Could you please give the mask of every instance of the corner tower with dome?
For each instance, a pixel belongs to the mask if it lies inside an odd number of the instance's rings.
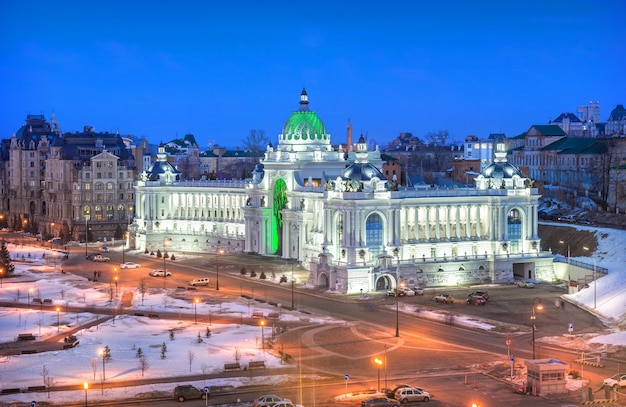
[[[143,249],[211,253],[221,250],[228,253],[264,255],[294,260],[310,271],[308,285],[345,293],[355,293],[386,290],[402,285],[436,286],[511,281],[516,277],[554,280],[551,253],[542,251],[537,233],[537,210],[539,195],[512,165],[498,159],[476,179],[476,188],[460,189],[399,187],[381,173],[382,160],[378,148],[369,151],[363,137],[346,154],[342,146],[333,147],[324,123],[309,106],[308,93],[302,90],[298,107],[285,121],[276,147],[269,145],[249,180],[237,181],[186,181],[177,179],[175,169],[156,168],[164,174],[157,176],[149,171],[137,182],[137,216],[132,228],[137,248]]]

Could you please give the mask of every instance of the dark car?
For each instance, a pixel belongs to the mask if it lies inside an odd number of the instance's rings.
[[[192,385],[180,385],[175,387],[173,391],[173,397],[180,402],[187,400],[196,399],[206,399],[209,394],[198,388]]]
[[[468,295],[468,299],[469,298],[477,296],[483,297],[486,301],[487,300],[489,299],[489,295],[488,292],[484,291],[474,291]]]
[[[375,397],[367,399],[361,402],[361,407],[385,407],[392,406],[396,407],[400,406],[400,401],[396,400],[385,397]]]
[[[466,300],[466,303],[469,305],[486,305],[487,300],[484,297],[480,296],[472,296]]]
[[[577,222],[578,223],[582,225],[592,225],[593,223],[590,219],[582,217],[578,219]]]

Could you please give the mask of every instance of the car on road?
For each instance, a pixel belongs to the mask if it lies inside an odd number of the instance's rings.
[[[103,255],[98,254],[94,256],[93,257],[93,261],[96,262],[109,262],[110,260],[110,258],[102,256]]]
[[[109,252],[109,248],[107,246],[103,246],[99,248],[99,251],[107,253]]]
[[[486,305],[487,301],[484,297],[480,296],[472,296],[467,299],[466,302],[469,305]]]
[[[120,264],[120,269],[130,269],[139,268],[140,266],[139,264],[131,262],[127,262]]]
[[[412,388],[417,389],[424,392],[424,388],[415,386],[408,384],[399,384],[394,387],[390,389],[389,388],[385,389],[383,389],[383,393],[389,398],[394,398],[395,394],[398,389],[405,388]]]
[[[386,397],[373,397],[368,399],[361,402],[361,407],[385,407],[392,406],[396,407],[400,406],[400,401],[396,400]]]
[[[388,290],[387,291],[387,296],[390,296],[395,297],[397,293],[397,296],[400,297],[406,296],[406,293],[400,289],[399,288],[396,292],[396,289],[390,289]]]
[[[404,404],[419,401],[429,401],[432,397],[432,395],[424,390],[410,387],[406,387],[397,390],[393,398]]]
[[[189,285],[192,286],[198,286],[202,285],[207,286],[209,283],[209,278],[207,277],[203,278],[197,278],[189,282]]]
[[[613,388],[618,389],[622,387],[626,387],[626,373],[618,373],[609,378],[608,378],[603,381],[603,385],[606,386]]]
[[[257,398],[253,401],[253,406],[256,407],[271,407],[278,402],[285,401],[289,401],[291,400],[272,394],[268,394],[270,395],[263,395]]]
[[[173,393],[173,397],[180,402],[187,400],[198,399],[206,399],[209,393],[206,393],[202,390],[192,385],[179,385],[174,388]]]
[[[436,295],[435,298],[434,296],[435,302],[444,303],[450,303],[448,304],[454,303],[454,297],[450,294],[444,293],[442,294]]]
[[[411,290],[415,292],[415,295],[424,295],[424,289],[419,287],[411,287]]]
[[[530,280],[520,280],[517,284],[518,287],[523,288],[535,288],[535,284]]]
[[[559,217],[558,220],[564,222],[574,222],[576,219],[575,215],[571,214],[567,214],[569,215],[564,215]]]
[[[486,301],[487,300],[489,299],[489,295],[488,292],[484,291],[474,291],[468,295],[468,299],[469,298],[477,296],[483,297]]]
[[[172,275],[170,271],[166,271],[158,269],[155,269],[149,273],[150,276],[157,277],[168,277]]]
[[[406,297],[407,296],[415,296],[416,294],[412,289],[408,288],[400,288],[399,291],[404,293]]]
[[[584,217],[582,217],[577,220],[578,225],[579,224],[584,225],[592,225],[593,223],[594,222],[589,219]]]
[[[293,403],[289,400],[283,400],[271,405],[271,407],[303,407],[302,405]]]

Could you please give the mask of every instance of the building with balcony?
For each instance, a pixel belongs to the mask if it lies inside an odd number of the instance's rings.
[[[66,240],[84,240],[89,233],[89,240],[121,237],[134,213],[134,179],[136,170],[134,157],[119,134],[95,132],[93,128],[86,126],[82,132],[63,133],[53,114],[49,124],[43,115],[28,115],[25,123],[10,139],[2,141],[2,160],[4,188],[6,192],[0,199],[0,210],[11,227],[46,236],[59,236]]]

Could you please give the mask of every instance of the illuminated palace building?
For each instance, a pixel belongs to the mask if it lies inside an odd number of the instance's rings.
[[[537,227],[538,192],[507,160],[504,143],[496,143],[494,162],[475,178],[475,188],[402,187],[393,179],[388,181],[380,171],[382,163],[380,150],[369,151],[362,136],[354,146],[334,148],[322,120],[309,107],[307,92],[303,91],[300,98],[300,106],[285,122],[276,147],[269,145],[251,177],[243,181],[184,181],[177,170],[167,162],[164,147],[160,147],[157,159],[139,178],[136,184],[136,217],[131,229],[137,249],[214,253],[218,250],[233,253],[280,257],[297,262],[310,271],[309,284],[345,293],[355,293],[396,288],[402,285],[439,286],[493,282],[508,282],[517,277],[554,280],[552,254],[541,250]]]

